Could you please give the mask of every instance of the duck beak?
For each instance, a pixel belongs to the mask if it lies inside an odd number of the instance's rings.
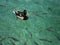
[[[15,11],[12,12],[15,14]]]

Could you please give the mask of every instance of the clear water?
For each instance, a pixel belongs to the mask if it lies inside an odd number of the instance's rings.
[[[60,40],[57,40],[59,39],[55,36],[58,36],[60,39],[60,0],[0,0],[0,36],[5,37],[6,39],[2,41],[2,44],[5,45],[14,45],[13,42],[17,45],[60,45]],[[15,9],[22,11],[25,9],[29,12],[28,13],[29,19],[27,20],[19,20],[21,19],[16,20],[16,16],[11,12]],[[14,37],[18,39],[20,41],[16,42],[14,41],[10,38],[7,37]],[[39,40],[41,39],[47,39],[45,40]],[[0,38],[1,40],[1,37]],[[47,40],[49,41],[46,41]]]

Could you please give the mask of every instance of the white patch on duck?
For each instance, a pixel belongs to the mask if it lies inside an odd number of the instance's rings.
[[[21,15],[16,17],[23,20],[25,18],[20,16],[22,15],[20,14]],[[15,9],[13,12],[15,15],[15,12],[17,12]]]
[[[23,20],[25,18],[23,17],[18,16],[16,17]]]

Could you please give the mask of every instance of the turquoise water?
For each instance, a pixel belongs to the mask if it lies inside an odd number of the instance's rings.
[[[1,42],[3,43],[1,44],[6,45],[15,45],[12,43],[15,43],[17,45],[60,45],[60,40],[59,41],[60,38],[60,0],[0,0],[0,37],[1,35],[0,39],[1,41],[1,37],[7,38]],[[27,14],[29,18],[28,20],[22,20],[20,19],[16,20],[16,16],[11,12],[15,9],[22,11],[25,9],[28,11],[28,14]],[[14,37],[20,41],[17,42],[15,41],[10,38],[7,37]],[[59,39],[57,38],[58,36],[59,38]]]

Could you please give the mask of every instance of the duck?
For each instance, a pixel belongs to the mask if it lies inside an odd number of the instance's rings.
[[[27,10],[25,10],[22,12],[18,10],[14,10],[13,12],[16,16],[18,20],[19,17],[19,19],[26,20],[28,19],[27,12]]]

